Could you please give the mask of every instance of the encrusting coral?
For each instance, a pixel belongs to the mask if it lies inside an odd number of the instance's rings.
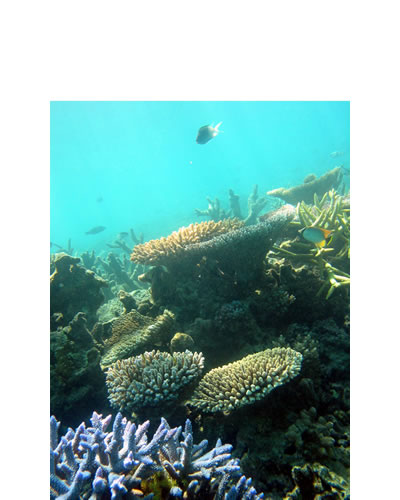
[[[203,499],[238,500],[260,500],[265,496],[256,492],[251,480],[242,475],[239,460],[231,457],[232,446],[218,439],[215,447],[207,452],[208,440],[203,440],[198,444],[194,444],[191,421],[187,420],[183,431],[181,427],[171,428],[165,418],[161,418],[161,423],[152,437],[148,439],[150,420],[136,426],[118,413],[115,418],[111,432],[106,431],[112,419],[93,412],[91,426],[87,427],[83,421],[74,431],[70,428],[64,436],[58,439],[58,431],[60,424],[53,415],[50,419],[50,499],[55,500],[79,499],[86,500],[121,499],[140,500],[156,500],[184,498],[188,500]]]
[[[319,197],[320,197],[330,190],[338,188],[343,178],[343,172],[341,167],[336,167],[318,178],[310,175],[306,177],[303,184],[286,189],[287,188],[279,188],[267,192],[267,196],[277,197],[283,200],[287,203],[294,205],[302,201],[306,203],[313,203],[315,193]]]
[[[335,190],[330,190],[320,199],[315,194],[313,206],[302,202],[297,205],[297,220],[292,223],[293,227],[308,228],[321,228],[333,231],[323,246],[317,247],[316,245],[297,236],[291,239],[281,242],[279,246],[274,246],[267,258],[283,257],[294,263],[311,264],[317,267],[324,281],[316,296],[324,293],[327,300],[337,288],[349,287],[350,283],[350,210],[349,197],[340,196]]]
[[[297,376],[301,369],[302,355],[290,348],[273,348],[249,355],[235,362],[211,370],[201,379],[189,403],[194,406],[206,412],[229,412],[264,398],[275,388],[287,382]]]
[[[154,350],[149,352],[114,363],[108,368],[106,376],[106,384],[108,389],[110,402],[113,407],[123,411],[136,412],[140,413],[149,408],[160,407],[161,403],[165,412],[167,403],[176,402],[179,398],[182,391],[186,386],[200,376],[204,365],[204,359],[201,353],[193,353],[187,350],[183,352],[175,352],[171,354]]]
[[[150,240],[149,242],[135,246],[131,255],[131,260],[138,263],[166,265],[171,257],[178,257],[183,253],[185,248],[196,243],[207,241],[216,236],[239,228],[243,226],[242,222],[236,219],[225,219],[217,222],[211,221],[204,221],[200,223],[191,224],[187,227],[183,227],[169,235],[158,240]]]
[[[168,345],[173,333],[175,323],[174,316],[170,311],[166,310],[155,319],[141,314],[135,309],[104,324],[96,324],[93,333],[96,340],[104,345],[101,361],[102,367],[106,367],[118,360],[124,359],[161,345]]]

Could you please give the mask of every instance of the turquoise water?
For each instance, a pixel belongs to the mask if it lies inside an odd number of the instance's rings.
[[[260,196],[272,189],[300,184],[308,173],[319,175],[340,164],[349,169],[350,147],[350,102],[178,102],[51,102],[51,176],[51,241],[66,248],[69,238],[76,254],[86,250],[109,250],[105,243],[113,243],[118,233],[133,228],[137,234],[143,233],[145,241],[167,235],[180,227],[202,219],[194,214],[194,209],[207,209],[206,197],[219,198],[223,207],[229,209],[228,189],[240,195],[242,213],[247,214],[247,199],[254,185],[258,184]],[[200,126],[221,122],[222,133],[205,145],[198,145],[195,141]],[[102,225],[107,229],[95,235],[84,235],[92,227]],[[350,177],[345,176],[347,188]],[[341,154],[332,157],[333,151]]]

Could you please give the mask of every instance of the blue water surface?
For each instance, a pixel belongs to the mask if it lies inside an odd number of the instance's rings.
[[[350,148],[350,102],[153,102],[51,102],[51,173],[50,240],[66,248],[69,238],[75,253],[93,249],[97,252],[109,250],[106,244],[115,241],[117,233],[133,228],[138,236],[142,232],[145,241],[167,235],[178,228],[208,218],[196,216],[194,209],[207,209],[207,197],[219,198],[223,207],[229,209],[229,188],[240,196],[243,214],[247,214],[247,199],[256,183],[262,196],[270,189],[293,186],[302,182],[308,173],[319,175],[340,164],[349,170]],[[199,127],[221,121],[222,133],[203,146],[195,142]],[[93,226],[106,226],[105,230],[95,235],[84,235]],[[348,188],[349,178],[346,174],[344,179]]]

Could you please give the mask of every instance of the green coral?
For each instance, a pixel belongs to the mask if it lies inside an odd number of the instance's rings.
[[[350,208],[349,197],[339,195],[333,188],[319,199],[317,194],[314,194],[314,205],[309,205],[302,201],[296,206],[297,219],[290,224],[302,229],[312,227],[327,229],[333,232],[326,241],[326,246],[318,247],[312,243],[300,238],[299,236],[282,242],[279,246],[275,246],[268,257],[284,257],[293,262],[298,262],[304,264],[312,264],[318,268],[324,281],[317,295],[326,294],[327,300],[337,288],[350,286],[349,264],[350,260]]]

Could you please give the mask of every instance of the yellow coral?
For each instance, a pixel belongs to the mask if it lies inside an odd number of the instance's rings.
[[[201,379],[197,388],[189,403],[207,412],[230,411],[264,398],[270,392],[276,387],[287,382],[300,373],[302,358],[302,354],[297,352],[290,348],[272,348],[250,355],[232,363],[211,370]]]
[[[209,240],[216,236],[242,227],[244,223],[237,219],[225,219],[217,222],[213,221],[204,221],[200,223],[191,224],[176,231],[167,237],[163,237],[157,240],[151,240],[146,243],[135,246],[131,255],[131,260],[138,263],[155,264],[164,264],[171,257],[179,255],[187,246]]]

